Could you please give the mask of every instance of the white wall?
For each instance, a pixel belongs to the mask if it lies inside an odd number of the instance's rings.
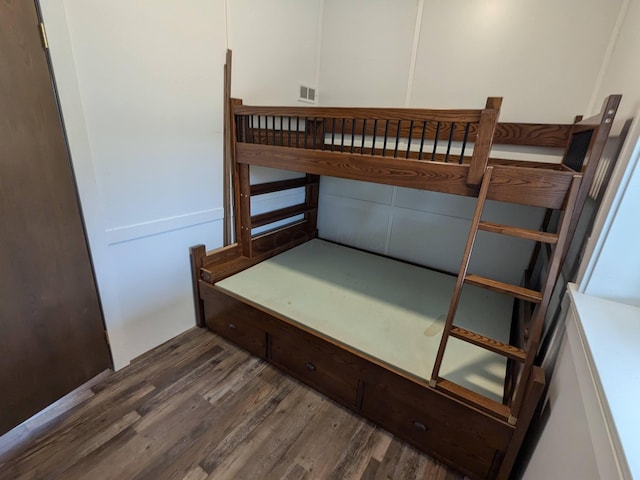
[[[126,365],[131,359],[193,325],[193,318],[187,248],[196,243],[220,244],[221,189],[209,187],[221,183],[222,115],[220,66],[225,54],[224,1],[201,1],[179,4],[170,1],[110,2],[67,0],[46,0],[41,2],[66,126],[102,302],[116,369]]]
[[[471,2],[456,0],[444,2],[425,0],[411,100],[411,106],[449,107],[453,105],[475,108],[482,107],[487,96],[504,96],[500,119],[504,121],[557,122],[572,122],[575,115],[585,113],[595,85],[597,77],[622,1],[580,0],[546,0],[532,1],[486,0]]]
[[[571,122],[576,114],[586,112],[623,0],[607,2],[592,0],[510,2],[505,0],[485,0],[476,2],[421,0],[355,0],[351,1],[325,0],[320,55],[320,100],[323,105],[392,106],[451,108],[481,108],[487,96],[504,96],[501,121]],[[320,192],[319,231],[323,237],[453,272],[457,272],[475,203],[473,199],[323,177]],[[476,273],[511,282],[519,282],[532,247],[531,243],[488,234],[480,236],[470,268]],[[485,216],[496,222],[538,228],[543,213],[538,209],[509,205],[489,204]]]
[[[133,358],[194,325],[188,256],[188,246],[204,242],[210,249],[221,245],[222,189],[222,67],[227,46],[227,22],[229,27],[229,48],[239,47],[234,72],[234,96],[246,95],[253,101],[284,103],[296,98],[298,81],[315,80],[317,72],[316,38],[321,2],[233,2],[225,13],[225,0],[158,1],[41,0],[42,8],[87,229],[116,369],[126,365]],[[284,199],[268,198],[264,201],[275,205]]]
[[[346,2],[339,0],[324,0],[320,63],[320,99],[323,105],[337,106],[390,107],[404,105],[413,46],[418,0],[351,0]]]
[[[624,96],[615,120],[618,127],[625,121],[635,116],[640,109],[640,64],[638,60],[640,53],[640,30],[638,26],[640,22],[640,0],[625,0],[624,7],[619,19],[618,29],[615,31],[609,55],[604,59],[600,82],[594,96],[594,109],[599,108],[601,99],[611,93],[619,93]]]
[[[228,0],[228,20],[229,46],[233,51],[232,96],[243,99],[253,105],[297,105],[298,83],[317,84],[318,63],[317,59],[322,2],[318,0],[305,1],[293,0],[273,0],[267,1],[245,0]]]

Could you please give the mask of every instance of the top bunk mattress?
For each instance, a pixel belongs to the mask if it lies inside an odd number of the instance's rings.
[[[280,316],[311,329],[421,379],[429,379],[433,367],[456,278],[449,275],[318,239],[314,239],[216,283],[217,287],[256,306],[275,312]],[[450,337],[440,372],[440,376],[496,401],[502,402],[506,365],[505,357]],[[513,302],[511,297],[465,284],[454,324],[508,344]]]

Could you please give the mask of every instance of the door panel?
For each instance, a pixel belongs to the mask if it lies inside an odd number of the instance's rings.
[[[0,434],[6,431],[112,365],[104,334],[104,327],[73,176],[46,56],[41,41],[35,4],[27,0],[3,0],[0,6]]]

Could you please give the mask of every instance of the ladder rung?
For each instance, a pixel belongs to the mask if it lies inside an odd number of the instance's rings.
[[[465,341],[499,354],[516,361],[524,362],[526,357],[525,351],[516,347],[498,341],[471,331],[458,327],[453,326],[450,331],[450,335],[461,340]]]
[[[478,229],[494,233],[503,234],[550,244],[557,244],[558,236],[557,234],[532,230],[511,226],[481,221],[478,226]]]
[[[542,299],[542,293],[537,291],[487,278],[469,274],[465,278],[465,282],[494,291],[501,293],[504,293],[523,300],[535,303],[540,303]]]

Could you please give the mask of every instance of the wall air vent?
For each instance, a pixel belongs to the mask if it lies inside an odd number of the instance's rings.
[[[315,87],[311,87],[300,84],[299,87],[299,95],[298,100],[302,102],[317,104],[317,90]]]

